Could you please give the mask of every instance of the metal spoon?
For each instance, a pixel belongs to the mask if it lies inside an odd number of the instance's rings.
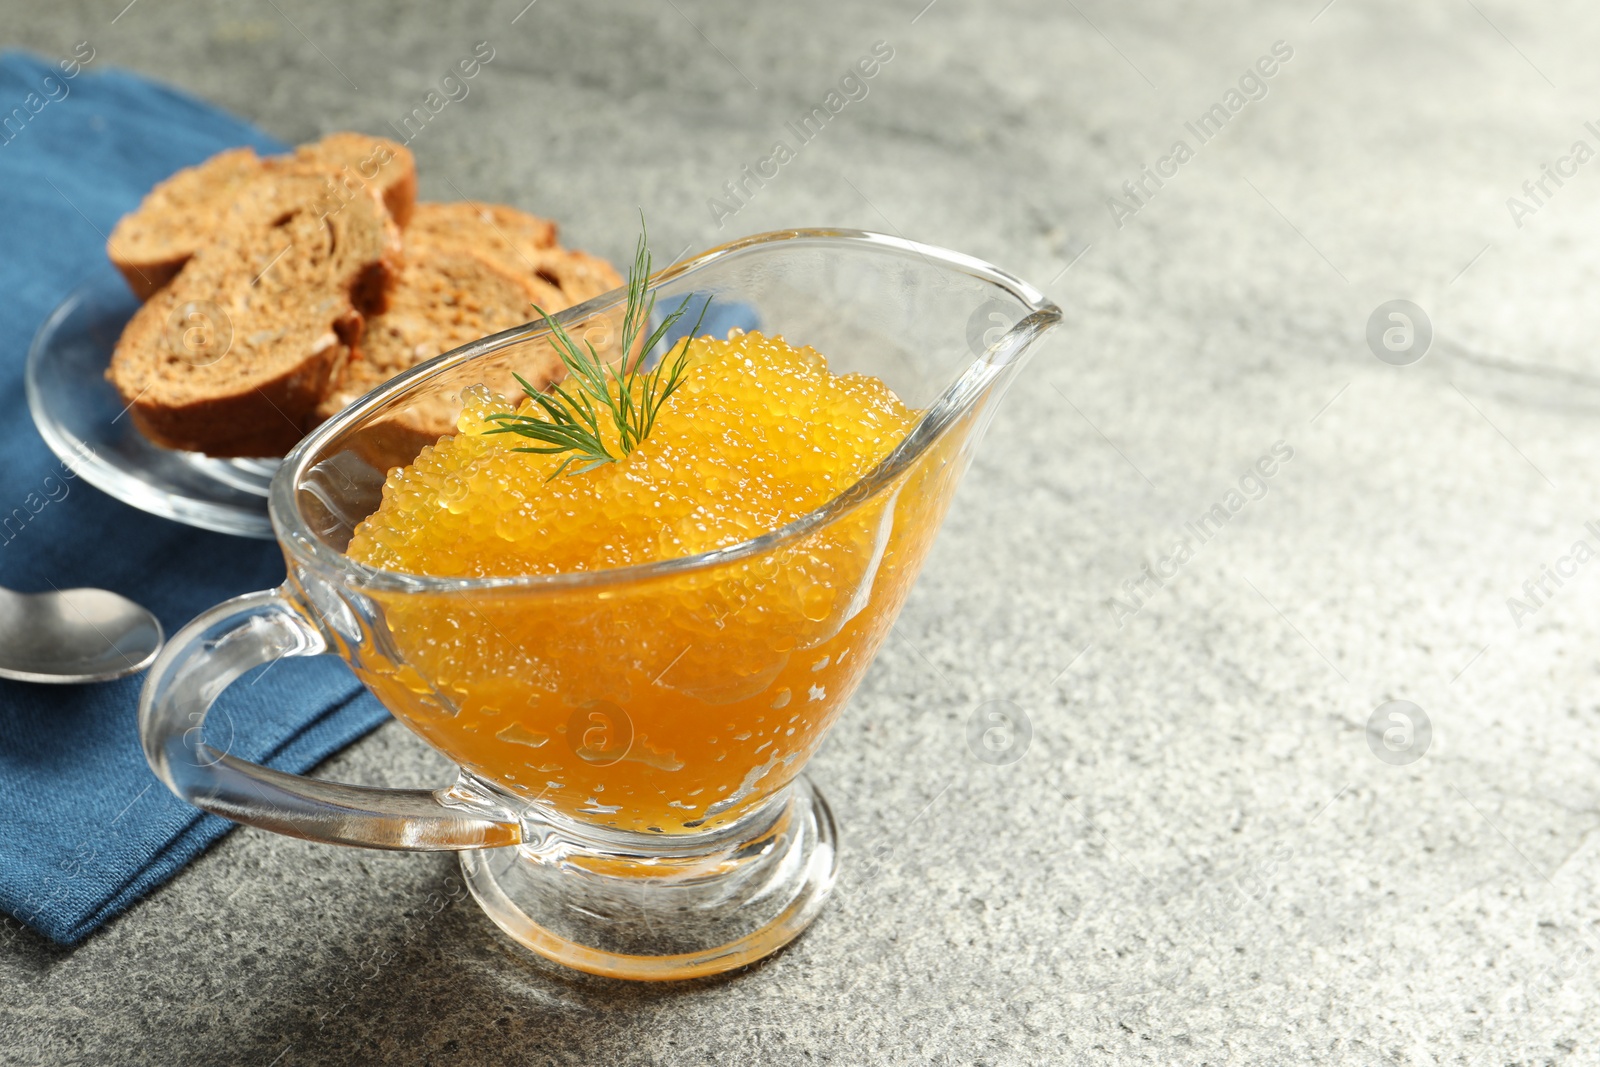
[[[0,677],[38,683],[81,683],[106,681],[132,674],[149,666],[163,646],[164,636],[160,623],[146,608],[108,590],[81,588],[30,594],[0,588]]]

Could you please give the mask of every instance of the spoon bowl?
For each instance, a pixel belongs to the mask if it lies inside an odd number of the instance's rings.
[[[36,593],[22,593],[0,588],[0,677],[36,683],[72,684],[108,681],[146,669],[161,650],[165,638],[160,623],[147,609],[116,593],[91,587]]]

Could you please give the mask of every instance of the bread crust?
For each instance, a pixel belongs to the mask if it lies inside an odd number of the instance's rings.
[[[287,454],[321,419],[313,414],[331,379],[341,376],[350,349],[339,344],[327,350],[325,358],[309,358],[267,382],[227,393],[212,394],[186,403],[133,403],[128,412],[136,427],[155,443],[167,448],[204,453],[219,458],[277,457]]]

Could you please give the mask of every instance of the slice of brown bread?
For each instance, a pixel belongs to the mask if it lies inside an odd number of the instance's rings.
[[[262,159],[249,147],[227,150],[195,166],[181,170],[153,188],[137,209],[120,220],[107,241],[107,254],[139,298],[145,301],[174,278],[194,252],[212,239],[219,226],[243,204],[253,202],[245,192],[268,172],[285,168],[297,174],[312,166],[324,174],[318,202],[322,210],[332,215],[359,192],[376,192],[401,226],[410,216],[415,199],[416,180],[414,159],[408,149],[396,142],[354,133],[334,133],[287,156]]]
[[[535,288],[534,300],[553,289],[561,295],[559,305],[544,309],[553,312],[580,303],[624,284],[610,263],[581,251],[562,248],[557,244],[557,226],[553,222],[507,206],[469,202],[418,202],[407,235],[408,242],[425,238],[437,247],[455,247],[473,251],[515,276],[531,275],[544,284]]]
[[[251,147],[226,150],[199,164],[179,171],[154,187],[136,210],[123,217],[114,228],[107,242],[108,256],[138,297],[144,301],[172,279],[208,236],[220,216],[240,196],[240,190],[260,176],[263,163]]]
[[[444,352],[536,318],[534,304],[553,314],[623,284],[611,264],[587,254],[539,244],[542,220],[509,208],[421,203],[406,234],[407,264],[397,281],[389,312],[370,320],[357,357],[349,364],[342,386],[330,394],[318,410],[327,418],[388,379]],[[457,395],[441,395],[418,402],[386,420],[387,446],[403,453],[453,432],[460,405]],[[478,380],[506,396],[521,395],[513,371],[541,388],[565,375],[554,349],[524,347],[500,361],[478,365]]]
[[[468,202],[420,202],[415,205],[407,235],[408,240],[425,239],[444,245],[468,245],[471,250],[500,264],[512,274],[522,274],[534,269],[537,252],[557,247],[557,225],[551,221],[507,206]]]
[[[296,149],[291,158],[294,163],[327,167],[334,174],[328,189],[336,205],[369,186],[377,187],[386,208],[399,226],[405,227],[412,216],[415,203],[417,183],[415,161],[410,150],[395,141],[349,132],[336,132]]]
[[[368,321],[357,357],[350,365],[340,387],[330,394],[320,410],[329,417],[360,396],[398,374],[451,349],[526,322],[530,317],[531,285],[471,251],[420,247],[416,241],[407,243],[408,261],[398,277],[387,312]]]
[[[228,457],[282,456],[318,421],[317,406],[339,383],[367,316],[382,312],[400,263],[399,231],[373,187],[349,199],[337,213],[321,210],[328,172],[325,166],[277,164],[246,186],[216,229],[171,282],[138,310],[122,334],[107,372],[137,426],[159,445]]]
[[[328,418],[391,378],[446,351],[529,321],[530,284],[471,251],[424,246],[414,241],[407,246],[408,262],[397,280],[388,311],[368,321],[357,357],[348,365],[341,385],[326,396],[317,413]],[[453,431],[461,408],[456,390],[427,394],[403,409],[390,414],[363,435],[379,434],[386,452],[407,456]],[[474,381],[487,380],[499,392],[517,391],[513,370],[542,386],[561,374],[561,364],[552,351],[540,353],[518,352],[514,364],[474,367]]]

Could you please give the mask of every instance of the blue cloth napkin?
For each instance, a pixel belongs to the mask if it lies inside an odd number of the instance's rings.
[[[60,465],[35,431],[22,390],[25,352],[41,320],[104,259],[105,234],[159,179],[228,147],[248,144],[267,152],[283,147],[249,125],[208,105],[125,72],[103,71],[85,48],[67,64],[17,53],[0,54],[0,238],[0,516],[24,507],[26,524],[0,530],[0,585],[28,592],[87,585],[115,590],[151,608],[170,635],[203,609],[230,596],[280,584],[285,570],[277,546],[193,529],[134,510],[76,479],[60,480]],[[148,770],[137,739],[136,706],[142,676],[95,686],[46,686],[0,681],[0,908],[57,942],[73,944],[168,879],[234,825],[178,801]],[[388,715],[339,660],[321,656],[270,667],[230,688],[206,726],[206,738],[238,755],[287,771],[304,771],[379,725]]]

